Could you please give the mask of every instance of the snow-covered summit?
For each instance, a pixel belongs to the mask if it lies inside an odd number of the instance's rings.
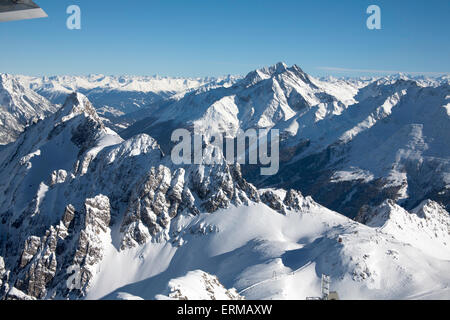
[[[77,116],[82,114],[86,117],[92,118],[95,121],[101,123],[101,121],[96,112],[96,111],[86,96],[78,92],[74,92],[68,96],[65,102],[61,108],[57,112],[56,116],[60,121],[65,122]]]
[[[297,66],[292,67],[294,68],[289,69],[287,65],[283,62],[276,63],[277,64],[252,71],[244,78],[242,82],[248,86],[253,85],[260,81],[269,79],[277,75],[279,75],[288,71],[292,71],[296,70],[301,71]]]

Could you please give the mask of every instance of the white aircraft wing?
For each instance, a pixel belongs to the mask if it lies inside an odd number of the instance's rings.
[[[31,0],[0,0],[0,22],[5,22],[9,21],[30,19],[47,17],[47,15],[43,9],[42,9]]]

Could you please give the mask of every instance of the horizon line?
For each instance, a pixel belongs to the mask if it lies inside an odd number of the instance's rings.
[[[176,79],[189,79],[193,80],[215,78],[213,79],[232,77],[243,78],[250,72],[264,68],[264,67],[259,67],[244,74],[233,74],[229,73],[216,76],[212,75],[200,76],[176,76],[156,74],[143,74],[121,73],[92,73],[78,74],[74,73],[46,74],[28,74],[18,73],[0,72],[0,75],[7,75],[31,77],[37,78],[52,77],[62,77],[66,76],[77,77],[100,76],[111,77],[138,77]],[[381,76],[395,75],[428,76],[432,76],[436,77],[441,76],[450,75],[450,72],[443,72],[423,71],[425,72],[411,71],[385,70],[377,69],[361,69],[324,66],[319,66],[314,69],[337,73],[368,73],[377,74]],[[309,72],[305,72],[309,75],[320,78],[324,76],[315,75]],[[360,78],[364,76],[347,76],[349,77]],[[266,67],[274,66],[276,64],[269,64],[265,66]],[[331,73],[326,75],[327,76],[334,76]],[[298,65],[294,63],[290,66]]]
[[[327,71],[331,71],[341,73],[347,72],[354,73],[368,73],[381,74],[390,75],[394,74],[413,75],[419,76],[422,75],[432,75],[436,76],[449,75],[450,73],[450,72],[437,72],[427,71],[423,72],[411,71],[386,70],[370,69],[356,69],[350,68],[334,67],[322,66],[320,67],[316,67],[316,69]]]

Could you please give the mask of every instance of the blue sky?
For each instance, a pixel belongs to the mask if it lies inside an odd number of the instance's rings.
[[[36,75],[75,74],[87,74],[91,73],[182,76],[216,76],[228,74],[244,74],[253,69],[280,61],[298,65],[313,75],[359,76],[393,72],[438,73],[450,73],[450,1],[446,0],[314,0],[156,0],[111,0],[35,0],[50,16],[46,19],[0,23],[0,72]],[[82,30],[66,29],[66,8],[74,3],[82,9]],[[380,5],[382,15],[382,30],[368,30],[366,8],[372,4]]]

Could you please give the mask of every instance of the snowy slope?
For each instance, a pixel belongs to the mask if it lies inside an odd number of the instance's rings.
[[[44,98],[28,88],[25,87],[11,75],[4,74],[0,74],[0,144],[3,145],[11,142],[15,140],[23,130],[25,126],[32,122],[42,118],[56,111],[56,107]]]
[[[436,257],[409,244],[396,239],[398,235],[381,228],[364,226],[318,205],[311,201],[299,211],[289,211],[285,216],[263,204],[253,204],[249,206],[234,207],[211,214],[203,214],[183,220],[181,230],[186,230],[178,236],[176,243],[158,244],[148,244],[138,250],[120,253],[113,249],[99,268],[103,270],[108,265],[115,265],[116,269],[100,273],[87,298],[98,298],[117,286],[122,286],[105,298],[113,299],[124,293],[147,299],[156,299],[172,279],[181,277],[193,270],[202,270],[217,277],[225,287],[233,287],[247,299],[304,299],[310,296],[320,296],[320,276],[328,273],[332,279],[332,290],[337,290],[342,299],[407,299],[423,292],[440,292],[440,299],[450,298],[448,269],[450,265],[448,248],[442,256]],[[185,284],[188,291],[189,285]]]

